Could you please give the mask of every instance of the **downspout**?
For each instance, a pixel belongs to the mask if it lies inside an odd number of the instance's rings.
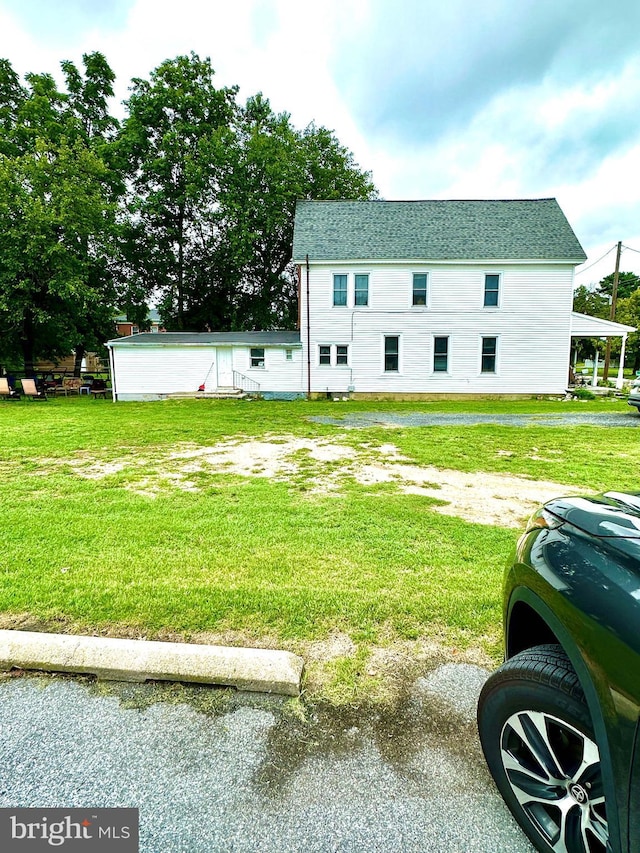
[[[113,403],[117,401],[116,375],[115,370],[115,358],[114,351],[112,346],[108,346],[109,352],[110,367],[111,375],[112,393],[112,397]]]
[[[309,256],[307,253],[306,258],[306,297],[307,331],[307,375],[308,383],[307,394],[309,400],[311,396],[311,361],[310,338],[310,304],[309,300],[310,294],[310,273]]]

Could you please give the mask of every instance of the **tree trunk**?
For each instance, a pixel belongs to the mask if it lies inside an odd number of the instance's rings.
[[[33,317],[31,311],[26,310],[23,320],[23,327],[21,339],[25,376],[30,377],[35,377],[34,360],[34,334]]]
[[[86,353],[85,349],[83,345],[79,345],[75,348],[74,355],[74,377],[81,377],[81,368],[83,359]]]
[[[178,270],[177,303],[178,327],[180,331],[184,331],[184,215],[184,206],[182,203],[179,208],[178,223]]]

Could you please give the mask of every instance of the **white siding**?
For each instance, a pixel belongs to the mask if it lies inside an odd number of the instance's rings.
[[[548,394],[563,393],[568,379],[573,272],[573,265],[565,264],[501,264],[429,265],[382,265],[371,267],[341,265],[311,266],[310,281],[312,391],[352,391],[359,392],[508,394],[513,393]],[[319,345],[330,346],[349,346],[349,367],[319,365]],[[397,335],[400,339],[400,370],[396,373],[384,373],[384,335]],[[481,337],[497,337],[496,374],[481,373]],[[449,337],[448,372],[433,373],[433,336]],[[354,308],[353,272],[369,272],[369,306]],[[428,307],[412,307],[413,272],[428,272]],[[500,273],[499,307],[483,307],[485,273]],[[348,307],[333,307],[333,273],[348,273]],[[302,288],[302,331],[305,369],[307,340],[305,292]]]
[[[206,391],[214,391],[217,383],[216,358],[216,347],[184,344],[167,346],[142,345],[117,345],[113,346],[114,376],[117,396],[119,400],[136,399],[151,399],[174,393],[196,392],[201,384],[206,383]],[[251,368],[250,346],[233,346],[233,370],[259,384],[261,393],[300,393],[302,389],[302,353],[300,347],[265,347],[265,368]],[[292,356],[291,362],[286,359],[286,349],[291,350]]]

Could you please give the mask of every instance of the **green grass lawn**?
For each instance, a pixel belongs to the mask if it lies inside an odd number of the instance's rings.
[[[635,430],[594,427],[499,426],[348,429],[310,421],[312,415],[339,416],[347,411],[459,411],[555,414],[564,410],[629,411],[624,403],[611,400],[566,404],[556,402],[407,404],[188,400],[141,404],[65,398],[42,403],[0,403],[0,625],[6,627],[197,639],[211,635],[282,645],[302,651],[335,635],[351,637],[356,653],[325,663],[334,681],[353,693],[366,678],[373,650],[436,642],[451,655],[477,649],[496,660],[499,656],[501,576],[518,531],[436,513],[437,499],[405,493],[393,482],[363,483],[344,470],[345,459],[316,458],[305,446],[289,457],[294,466],[274,478],[242,475],[230,465],[201,464],[200,449],[230,442],[303,440],[330,442],[353,452],[365,464],[380,459],[380,448],[393,444],[409,464],[471,472],[504,473],[574,485],[578,489],[635,488],[640,452]],[[331,488],[313,488],[323,478],[330,478]]]

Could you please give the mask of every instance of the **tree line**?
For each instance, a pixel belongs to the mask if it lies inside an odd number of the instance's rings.
[[[237,87],[216,87],[211,62],[193,53],[163,62],[145,79],[133,78],[121,122],[110,113],[115,75],[102,53],[84,54],[82,68],[67,60],[61,63],[64,85],[61,89],[49,73],[29,73],[21,81],[8,60],[0,60],[0,365],[22,365],[29,374],[36,359],[55,359],[75,353],[77,369],[85,352],[97,350],[114,332],[114,316],[121,311],[144,329],[148,300],[154,299],[167,330],[214,331],[295,327],[298,294],[290,257],[296,199],[369,199],[378,196],[369,172],[362,171],[331,130],[312,124],[301,130],[294,127],[288,113],[275,113],[261,93],[240,104]]]
[[[573,310],[585,314],[603,319],[609,320],[613,290],[614,274],[612,273],[602,279],[595,287],[582,285],[574,291]],[[632,272],[619,272],[615,316],[615,321],[640,329],[640,276]],[[629,333],[627,343],[625,361],[635,371],[640,370],[640,332]],[[577,343],[579,359],[594,358],[596,349],[599,345],[597,339],[580,339]],[[620,354],[621,340],[614,337],[611,342],[611,351],[617,358]]]

